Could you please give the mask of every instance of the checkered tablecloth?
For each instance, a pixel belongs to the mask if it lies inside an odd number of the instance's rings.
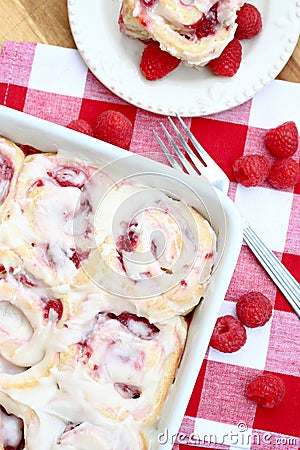
[[[300,427],[300,381],[299,320],[286,301],[258,263],[247,247],[243,245],[231,283],[219,314],[235,314],[235,301],[246,291],[259,290],[269,297],[274,307],[272,319],[263,327],[247,330],[248,337],[246,345],[235,354],[224,354],[209,348],[203,363],[178,435],[164,437],[174,441],[174,450],[197,448],[287,449],[296,450],[300,445],[299,433]],[[190,119],[191,129],[211,155],[227,173],[231,181],[229,194],[258,233],[299,281],[300,277],[300,183],[291,191],[278,191],[271,189],[267,182],[264,186],[248,189],[234,183],[232,163],[240,155],[254,153],[267,154],[263,144],[265,130],[289,120],[295,121],[300,131],[300,85],[281,81],[273,81],[251,100],[231,110],[210,116]],[[125,102],[106,89],[86,67],[76,50],[31,43],[8,42],[3,45],[0,61],[0,103],[7,106],[65,126],[72,120],[81,117],[92,123],[102,110],[115,109],[124,113],[135,124],[130,150],[161,162],[167,162],[152,134],[152,129],[159,128],[159,123],[167,118],[140,109]],[[248,381],[264,371],[278,374],[286,383],[286,395],[279,407],[269,410],[258,407],[244,396],[244,388]],[[300,146],[294,158],[299,160]]]

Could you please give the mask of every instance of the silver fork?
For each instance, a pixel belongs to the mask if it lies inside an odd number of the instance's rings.
[[[187,137],[189,138],[198,154],[203,162],[200,161],[187,143],[183,135],[170,117],[168,119],[183,148],[195,166],[199,170],[199,174],[187,159],[185,155],[166,128],[163,123],[160,123],[164,133],[174,150],[180,161],[181,165],[177,162],[170,152],[165,144],[156,131],[153,132],[156,138],[172,167],[178,170],[185,168],[188,173],[192,175],[198,175],[203,174],[213,186],[227,194],[229,187],[229,180],[227,176],[203,148],[192,133],[180,116],[176,115]],[[243,236],[244,240],[270,277],[299,317],[300,317],[300,286],[297,281],[275,255],[262,241],[244,218],[242,218],[243,228]]]

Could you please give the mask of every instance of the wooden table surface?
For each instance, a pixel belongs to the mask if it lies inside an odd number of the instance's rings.
[[[72,48],[76,48],[71,32],[68,21],[67,8],[67,0],[0,0],[0,48],[5,40],[17,41],[36,42]],[[295,82],[300,82],[300,39],[290,59],[277,78]]]

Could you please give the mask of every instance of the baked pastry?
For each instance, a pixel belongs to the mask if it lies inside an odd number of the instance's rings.
[[[148,447],[146,440],[143,434],[137,431],[133,423],[117,425],[115,424],[105,428],[104,426],[97,425],[93,425],[88,422],[84,422],[79,424],[68,424],[66,428],[57,441],[58,442],[51,447],[51,450],[81,450],[84,448],[91,450],[112,450],[116,449],[129,450],[146,450]]]
[[[39,424],[39,420],[34,411],[27,406],[14,400],[8,395],[0,391],[0,450],[20,450],[26,448],[26,450],[33,450],[39,448],[40,442],[39,443],[40,436],[38,436]]]
[[[243,4],[243,0],[123,0],[120,12],[119,21],[120,30],[131,37],[142,40],[151,39],[159,42],[161,48],[180,60],[187,65],[197,67],[206,65],[211,60],[218,57],[233,38],[237,25],[235,21],[237,12]]]
[[[36,279],[41,280],[49,286],[63,287],[67,290],[82,261],[88,258],[90,251],[94,244],[93,227],[94,210],[97,206],[97,201],[112,184],[110,177],[93,166],[64,159],[55,155],[37,154],[26,158],[18,180],[17,188],[14,199],[14,209],[9,219],[0,229],[7,246],[19,255],[26,270],[33,275]]]
[[[214,264],[215,248],[215,234],[209,223],[194,209],[178,199],[174,200],[159,190],[128,181],[114,182],[109,174],[90,163],[68,158],[59,154],[34,154],[26,156],[11,142],[0,138],[0,156],[3,160],[4,179],[0,211],[0,448],[18,450],[60,450],[88,448],[116,450],[147,449],[179,366],[187,337],[187,321],[183,316],[195,306],[204,294]],[[5,424],[9,422],[15,435],[13,440]]]
[[[97,211],[95,220],[97,233],[95,239],[97,243],[97,249],[93,251],[87,263],[83,264],[75,280],[77,286],[89,281],[98,289],[104,290],[114,304],[120,299],[127,300],[131,305],[130,310],[147,317],[152,321],[159,321],[180,314],[184,315],[194,307],[203,295],[213,267],[215,256],[215,235],[209,223],[194,209],[177,200],[173,200],[161,191],[127,182],[122,182],[107,194]]]
[[[11,199],[13,195],[20,170],[22,167],[24,159],[24,153],[11,141],[5,138],[0,136],[0,222],[10,206]]]
[[[34,285],[32,280],[21,268],[19,259],[10,252],[0,251],[1,270],[0,279],[0,364],[0,387],[5,388],[23,388],[37,384],[39,379],[49,375],[51,367],[54,363],[57,352],[67,347],[68,339],[65,335],[65,330],[60,321],[63,311],[61,300],[50,297],[50,291]]]
[[[118,315],[111,312],[99,312],[96,317],[84,324],[82,337],[81,341],[70,347],[67,352],[60,353],[56,368],[51,369],[59,389],[58,394],[54,397],[51,403],[53,409],[62,417],[74,423],[78,422],[78,409],[84,417],[89,417],[91,409],[116,422],[123,422],[128,419],[132,419],[137,423],[152,423],[158,418],[169,389],[173,381],[184,348],[187,327],[186,322],[182,317],[175,317],[159,324],[151,324],[146,318],[136,316],[125,311]]]

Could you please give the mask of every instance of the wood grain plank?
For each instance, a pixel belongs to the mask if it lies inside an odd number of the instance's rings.
[[[2,0],[0,3],[0,46],[6,40],[38,42],[53,45],[75,48],[75,46],[69,25],[67,11],[67,3],[63,0],[51,0],[47,1],[35,0]]]

